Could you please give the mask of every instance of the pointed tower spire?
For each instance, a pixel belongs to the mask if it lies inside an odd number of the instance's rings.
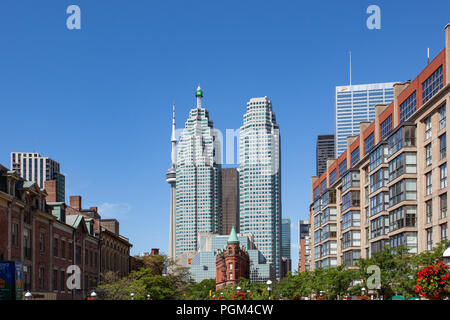
[[[202,102],[201,100],[203,96],[203,92],[199,84],[198,87],[196,91],[195,95],[197,99],[197,108],[203,107],[202,106]]]
[[[171,135],[172,149],[171,157],[172,163],[172,168],[175,168],[176,162],[176,137],[175,133],[176,129],[175,120],[175,102],[173,102],[173,110],[172,129],[172,137]]]

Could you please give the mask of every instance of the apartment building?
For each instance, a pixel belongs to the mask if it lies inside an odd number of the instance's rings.
[[[447,67],[450,62],[450,23],[445,28],[445,48],[411,81],[394,84],[394,100],[388,105],[375,105],[375,120],[371,122],[360,122],[360,135],[347,137],[347,148],[337,159],[327,160],[327,170],[319,177],[312,177],[312,202],[310,207],[312,268],[341,265],[354,266],[359,258],[366,258],[388,245],[393,248],[404,244],[412,254],[432,249],[440,241],[448,239],[448,227],[450,217],[447,213],[448,200],[446,136],[449,124],[446,120],[450,103],[450,71]]]

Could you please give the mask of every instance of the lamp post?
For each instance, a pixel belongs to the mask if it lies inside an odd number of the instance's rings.
[[[30,291],[27,291],[25,295],[25,300],[32,300],[32,295]]]
[[[96,292],[94,291],[93,291],[90,296],[91,298],[91,300],[96,300],[97,296]]]
[[[239,286],[236,288],[237,292],[240,292],[241,291],[241,287]]]
[[[272,290],[271,286],[272,282],[271,280],[267,280],[266,285],[267,283],[267,288],[269,297],[269,301],[271,298],[271,290]]]
[[[364,298],[366,289],[364,286],[361,290],[361,294]]]
[[[146,300],[152,300],[151,297],[150,293],[149,295],[148,293]]]
[[[130,296],[131,296],[131,300],[134,300],[134,293],[131,293]]]

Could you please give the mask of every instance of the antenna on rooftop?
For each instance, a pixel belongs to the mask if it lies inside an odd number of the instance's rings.
[[[429,48],[427,48],[427,64],[429,64],[430,59]]]
[[[349,51],[350,65],[349,64],[350,73],[349,71],[350,83],[350,87],[352,84],[352,77],[351,72],[352,74],[351,65],[352,57],[351,55],[351,51]]]

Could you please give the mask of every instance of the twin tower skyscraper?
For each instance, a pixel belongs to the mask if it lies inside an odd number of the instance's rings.
[[[202,105],[203,92],[199,85],[195,93],[197,104],[195,108],[191,109],[178,143],[178,148],[175,132],[175,113],[173,109],[172,134],[172,165],[166,175],[166,180],[171,186],[169,258],[175,260],[181,255],[195,253],[198,249],[198,233],[220,234],[222,230],[222,191],[221,180],[222,136],[214,126],[208,111]],[[280,132],[272,107],[272,103],[267,97],[250,99],[239,132],[239,226],[241,234],[252,236],[255,244],[271,267],[272,278],[281,278],[281,179]]]

